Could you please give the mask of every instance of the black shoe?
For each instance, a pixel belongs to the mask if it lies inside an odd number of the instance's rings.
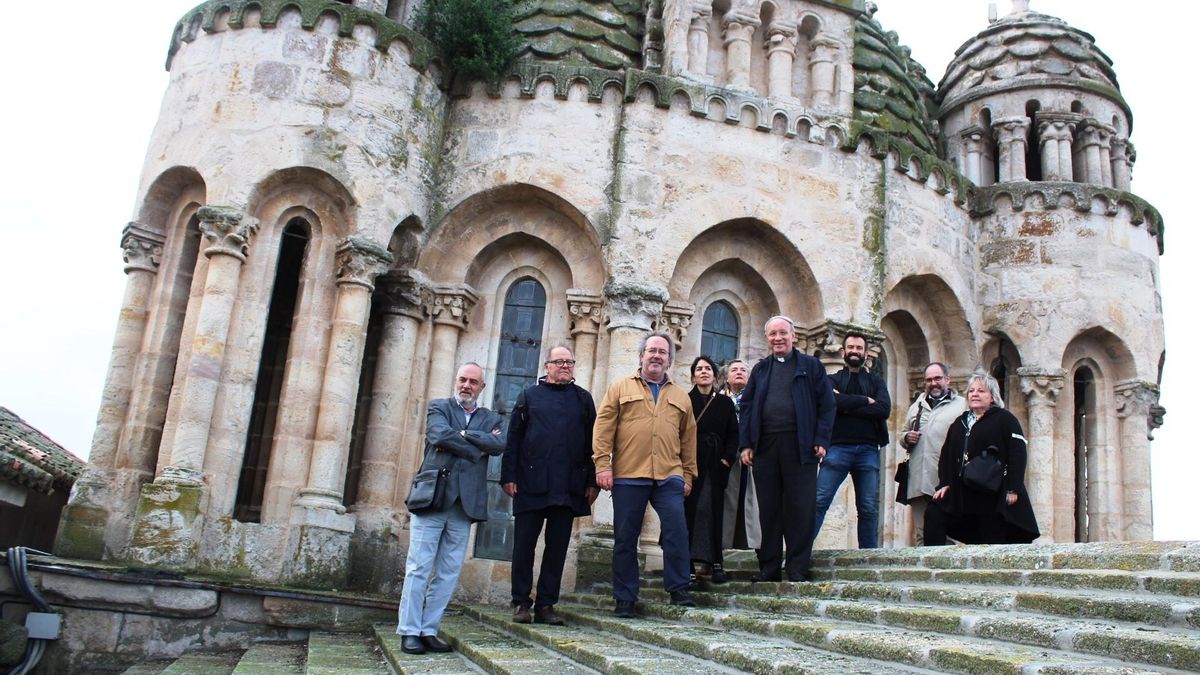
[[[535,623],[559,626],[565,625],[564,619],[555,611],[554,607],[550,605],[544,606],[535,606],[534,611],[534,619]]]
[[[670,605],[689,607],[695,607],[696,604],[689,590],[670,591]]]
[[[710,580],[712,584],[723,584],[729,581],[729,574],[719,565],[714,565],[712,569]]]
[[[788,580],[795,583],[802,582],[811,582],[813,579],[811,571],[807,571],[799,574],[788,574]]]
[[[427,649],[425,644],[419,636],[415,635],[404,635],[402,638],[402,650],[404,653],[417,655],[426,653]]]
[[[453,648],[446,642],[436,635],[431,635],[427,636],[421,636],[421,640],[429,651],[440,653],[444,653],[451,652]]]
[[[693,573],[689,577],[689,589],[697,589],[699,584],[697,575]]]
[[[617,600],[614,611],[614,615],[619,618],[636,618],[635,602],[631,601],[623,601]]]
[[[514,606],[512,617],[512,622],[523,624],[527,624],[532,622],[533,618],[530,612],[530,604],[520,604]]]
[[[782,578],[780,573],[778,572],[771,574],[760,572],[751,578],[751,582],[779,582]]]

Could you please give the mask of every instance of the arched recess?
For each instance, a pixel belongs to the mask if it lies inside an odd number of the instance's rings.
[[[1122,539],[1124,515],[1122,496],[1126,482],[1121,421],[1116,414],[1117,404],[1115,390],[1117,385],[1136,376],[1133,356],[1120,338],[1103,327],[1091,327],[1080,332],[1068,343],[1063,352],[1062,367],[1065,371],[1065,381],[1056,406],[1054,472],[1054,536],[1057,541],[1105,541]],[[1086,476],[1078,475],[1081,470],[1086,471]]]
[[[896,466],[907,454],[896,440],[902,432],[908,407],[917,394],[923,391],[923,368],[931,360],[928,339],[918,319],[907,309],[895,308],[885,314],[880,323],[885,339],[881,347],[882,367],[873,369],[884,377],[892,402],[892,409],[888,424],[890,437],[894,440],[885,450],[885,459],[882,473],[885,477],[880,522],[883,529],[883,542],[893,545],[908,546],[914,542],[911,509],[901,508],[892,498],[895,486],[889,479],[894,475]]]
[[[1014,342],[1003,332],[995,332],[981,350],[980,368],[997,379],[1006,408],[1016,416],[1024,429],[1028,429],[1026,398],[1021,389],[1018,369],[1024,365],[1022,357]]]
[[[926,338],[929,359],[946,363],[954,375],[966,374],[976,366],[975,338],[962,303],[953,289],[940,277],[930,274],[924,274],[905,277],[889,290],[884,299],[882,313],[885,317],[895,311],[905,311],[912,317]],[[912,367],[921,367],[925,364],[908,364]]]
[[[676,369],[680,374],[685,373],[692,358],[700,354],[702,335],[701,325],[705,314],[714,303],[725,302],[732,310],[739,324],[738,344],[738,357],[752,361],[764,355],[767,350],[762,328],[766,319],[781,312],[779,303],[767,282],[758,271],[741,259],[730,258],[717,261],[698,275],[685,299],[695,306],[694,329],[689,332],[682,347],[680,356],[676,361]]]
[[[161,174],[151,183],[138,210],[136,225],[164,238],[163,251],[147,316],[146,329],[135,369],[128,414],[121,432],[115,466],[133,471],[137,481],[153,479],[155,471],[175,375],[180,370],[178,362],[181,342],[189,318],[194,321],[196,312],[189,313],[189,297],[198,296],[203,286],[203,273],[207,268],[207,259],[200,254],[202,244],[196,212],[206,201],[207,186],[202,176],[191,167],[172,167]]]

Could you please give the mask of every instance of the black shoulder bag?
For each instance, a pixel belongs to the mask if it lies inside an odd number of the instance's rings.
[[[1001,462],[999,456],[999,449],[995,446],[989,446],[977,456],[968,460],[964,442],[963,463],[960,474],[963,483],[968,487],[981,492],[990,493],[998,492],[1001,488],[1008,469]]]

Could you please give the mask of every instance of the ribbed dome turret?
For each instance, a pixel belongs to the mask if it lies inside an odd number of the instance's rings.
[[[523,0],[516,3],[514,29],[527,44],[523,54],[541,60],[559,61],[604,68],[620,68],[639,65],[643,24],[639,0]]]

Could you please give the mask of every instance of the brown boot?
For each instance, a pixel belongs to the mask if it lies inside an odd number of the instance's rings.
[[[512,618],[513,622],[524,624],[533,623],[533,618],[530,612],[530,604],[519,604],[514,606]]]
[[[534,611],[536,624],[537,623],[559,626],[566,624],[562,617],[558,615],[553,606],[536,606]]]

